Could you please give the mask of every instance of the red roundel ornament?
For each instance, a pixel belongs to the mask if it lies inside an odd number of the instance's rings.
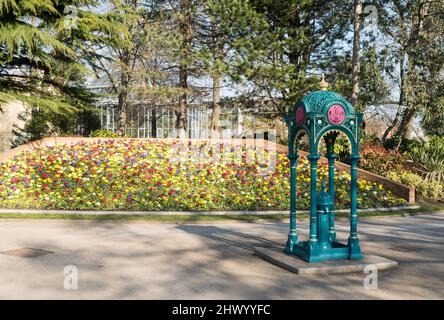
[[[299,106],[296,111],[295,118],[297,126],[298,125],[302,125],[304,123],[305,117],[305,109],[301,106]]]
[[[345,111],[343,107],[344,106],[338,105],[337,104],[331,106],[328,111],[328,117],[329,121],[333,124],[340,124],[344,121],[345,117]]]

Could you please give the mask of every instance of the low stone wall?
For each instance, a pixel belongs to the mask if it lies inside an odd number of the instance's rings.
[[[367,171],[362,169],[358,168],[358,177],[363,179],[381,184],[387,189],[399,197],[407,200],[409,204],[415,203],[415,188],[393,181],[387,178]],[[350,172],[351,168],[350,166],[342,162],[336,161],[335,163],[335,167],[342,171]],[[306,157],[310,153],[303,151],[299,151],[299,155]],[[323,163],[328,163],[328,159],[322,156],[319,160]],[[287,153],[289,149],[285,146],[281,146],[285,148]]]
[[[47,146],[53,146],[59,144],[67,144],[76,143],[81,141],[90,142],[109,140],[109,138],[68,137],[50,137],[39,140],[20,146],[4,153],[0,155],[0,161],[3,161],[21,152]],[[358,176],[369,181],[376,182],[382,185],[396,195],[408,201],[409,204],[415,203],[415,191],[414,187],[407,186],[393,181],[384,177],[377,175],[361,169],[358,169]],[[244,145],[261,147],[267,150],[275,150],[281,152],[288,153],[288,147],[269,141],[257,139],[187,139],[187,141],[207,141],[231,143],[235,145]],[[340,162],[336,162],[336,167],[340,170],[350,171],[350,166]],[[155,141],[163,141],[167,140],[174,141],[178,141],[178,139],[152,139],[149,138],[140,140]],[[320,161],[323,163],[328,163],[328,161],[325,157],[321,157]],[[114,138],[117,140],[135,140],[132,138]],[[300,150],[300,155],[306,157],[308,153]]]
[[[415,188],[393,181],[385,177],[378,175],[372,173],[362,169],[358,169],[358,177],[362,178],[369,181],[376,182],[383,185],[387,189],[399,197],[407,200],[409,204],[415,203]],[[340,162],[336,162],[336,167],[342,171],[346,171],[350,172],[350,166],[344,163]],[[320,161],[323,162],[328,163],[328,158],[321,157]],[[299,152],[305,156],[309,154],[306,152]]]

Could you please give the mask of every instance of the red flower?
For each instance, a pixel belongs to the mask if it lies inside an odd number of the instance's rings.
[[[230,171],[225,171],[227,172],[222,173],[223,178],[226,178],[230,173]]]
[[[47,178],[47,174],[46,173],[42,173],[42,178],[45,179]]]

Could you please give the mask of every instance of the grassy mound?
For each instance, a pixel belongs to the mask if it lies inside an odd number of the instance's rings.
[[[0,164],[0,205],[4,208],[21,208],[95,210],[127,209],[132,210],[285,210],[289,209],[289,162],[285,154],[265,151],[261,148],[234,146],[228,143],[195,142],[188,144],[173,142],[152,142],[136,140],[110,140],[91,143],[81,143],[43,148],[22,153]],[[405,200],[398,198],[378,184],[359,180],[358,207],[363,208],[397,206],[405,204]],[[298,167],[297,187],[298,208],[308,209],[309,205],[309,165],[307,160],[302,158]],[[337,191],[335,200],[336,208],[349,208],[350,175],[345,172],[336,172]],[[320,164],[318,171],[319,180],[327,180],[327,165]]]

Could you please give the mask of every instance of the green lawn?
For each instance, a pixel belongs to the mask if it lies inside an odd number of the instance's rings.
[[[38,214],[0,213],[0,218],[7,219],[55,219],[78,220],[107,221],[144,221],[180,223],[187,222],[202,222],[225,221],[242,221],[251,222],[263,220],[268,221],[286,221],[288,218],[288,214],[281,214],[259,215],[250,214],[246,215],[206,215],[202,214],[188,215],[133,215],[111,214],[101,215],[73,214],[50,214],[42,212]],[[392,216],[406,216],[427,213],[432,213],[444,210],[444,204],[433,204],[421,203],[420,208],[414,209],[406,209],[398,211],[375,211],[359,213],[359,217]],[[298,213],[298,219],[308,219],[308,213]],[[336,213],[336,218],[348,218],[348,213]]]

